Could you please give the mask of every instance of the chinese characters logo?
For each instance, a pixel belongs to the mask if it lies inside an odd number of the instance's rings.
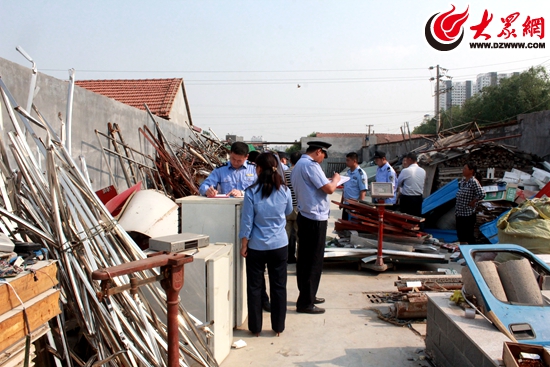
[[[545,35],[545,25],[543,17],[536,17],[518,12],[514,12],[510,14],[494,14],[486,8],[481,16],[472,15],[473,20],[480,23],[465,27],[467,32],[471,30],[474,40],[485,41],[491,39],[505,42],[484,43],[480,42],[469,43],[471,48],[526,48],[544,48],[544,43],[510,42],[522,37],[538,38],[542,40]],[[463,39],[465,31],[463,26],[468,19],[469,5],[463,13],[454,14],[456,6],[452,5],[452,9],[444,13],[436,13],[427,22],[425,28],[425,35],[428,42],[434,49],[441,51],[448,51],[457,47]]]
[[[440,51],[448,51],[457,47],[460,43],[464,35],[464,30],[462,26],[468,18],[468,8],[463,13],[457,14],[452,14],[455,10],[455,6],[453,4],[452,9],[449,11],[442,14],[438,13],[434,14],[427,22],[425,28],[425,35],[428,42],[432,47]]]

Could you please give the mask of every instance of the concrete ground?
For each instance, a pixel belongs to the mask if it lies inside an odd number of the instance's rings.
[[[406,327],[396,326],[381,320],[370,308],[376,307],[386,314],[389,304],[372,304],[365,293],[378,291],[395,292],[394,282],[399,274],[415,274],[417,270],[434,270],[438,267],[455,267],[443,264],[427,265],[400,265],[397,269],[379,273],[366,270],[358,270],[358,262],[325,262],[318,295],[327,299],[321,306],[326,309],[326,313],[317,315],[295,313],[295,304],[298,294],[296,279],[295,266],[291,264],[288,268],[288,307],[285,330],[278,338],[271,329],[269,314],[264,312],[263,330],[259,337],[255,337],[248,331],[246,322],[234,331],[234,341],[241,339],[248,345],[240,349],[232,349],[227,358],[221,363],[221,367],[264,366],[290,366],[313,367],[346,366],[377,366],[384,367],[411,366],[431,366],[428,361],[423,360],[424,339]],[[334,205],[329,223],[328,236],[332,235],[335,219],[342,214]],[[412,324],[415,330],[425,336],[426,324]],[[341,192],[337,192],[331,196],[333,200],[339,200]]]

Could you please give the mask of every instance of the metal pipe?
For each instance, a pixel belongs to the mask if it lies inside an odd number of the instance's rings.
[[[32,69],[31,67],[32,72],[30,84],[29,89],[29,93],[27,101],[27,105],[26,110],[31,112],[32,108],[32,107],[37,78],[37,71],[36,64],[32,58],[23,50],[21,46],[16,46],[16,50],[20,53],[32,64]]]
[[[72,127],[72,116],[73,102],[75,79],[75,69],[71,68],[69,71],[69,83],[67,104],[66,123],[66,140],[65,145],[69,155],[71,155],[72,131],[71,133]]]
[[[383,257],[383,242],[384,220],[384,209],[385,209],[383,205],[378,205],[379,223],[378,239],[377,256],[376,265],[379,266],[384,266]]]

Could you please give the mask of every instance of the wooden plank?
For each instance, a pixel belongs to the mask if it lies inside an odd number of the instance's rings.
[[[7,278],[7,280],[14,289],[6,284],[0,284],[0,290],[0,315],[1,315],[16,307],[20,306],[20,302],[14,292],[14,290],[24,303],[58,284],[57,275],[57,263],[54,261],[39,261],[31,267],[36,273],[37,280],[34,279],[35,275],[29,271],[25,271],[13,278]]]
[[[24,303],[24,307],[26,311],[31,332],[47,322],[52,318],[61,313],[59,305],[59,290],[50,289]],[[2,336],[0,340],[0,351],[2,351],[26,336],[26,326],[23,314],[23,306],[19,306],[11,310],[0,316],[0,335]]]
[[[416,275],[398,276],[398,280],[409,281],[421,281],[425,280],[441,282],[454,282],[452,281],[461,282],[462,280],[462,275],[459,274],[455,275],[440,274],[442,275]]]
[[[14,359],[20,353],[25,351],[25,339],[21,339],[20,341],[12,345],[5,350],[0,354],[0,366],[4,367],[6,363]],[[37,329],[31,332],[31,340],[33,343],[48,332],[50,329],[48,324],[44,324]]]

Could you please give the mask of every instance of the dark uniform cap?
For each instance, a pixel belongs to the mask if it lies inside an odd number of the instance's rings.
[[[281,159],[283,158],[288,159],[288,154],[285,152],[281,151],[277,151],[277,153]]]
[[[375,155],[374,153],[373,159],[380,158],[386,158],[386,153],[382,151],[377,150],[376,152],[375,150]]]
[[[320,149],[324,152],[325,156],[325,158],[328,158],[328,148],[330,148],[332,144],[320,141],[310,141],[306,143],[311,147],[314,147]]]

